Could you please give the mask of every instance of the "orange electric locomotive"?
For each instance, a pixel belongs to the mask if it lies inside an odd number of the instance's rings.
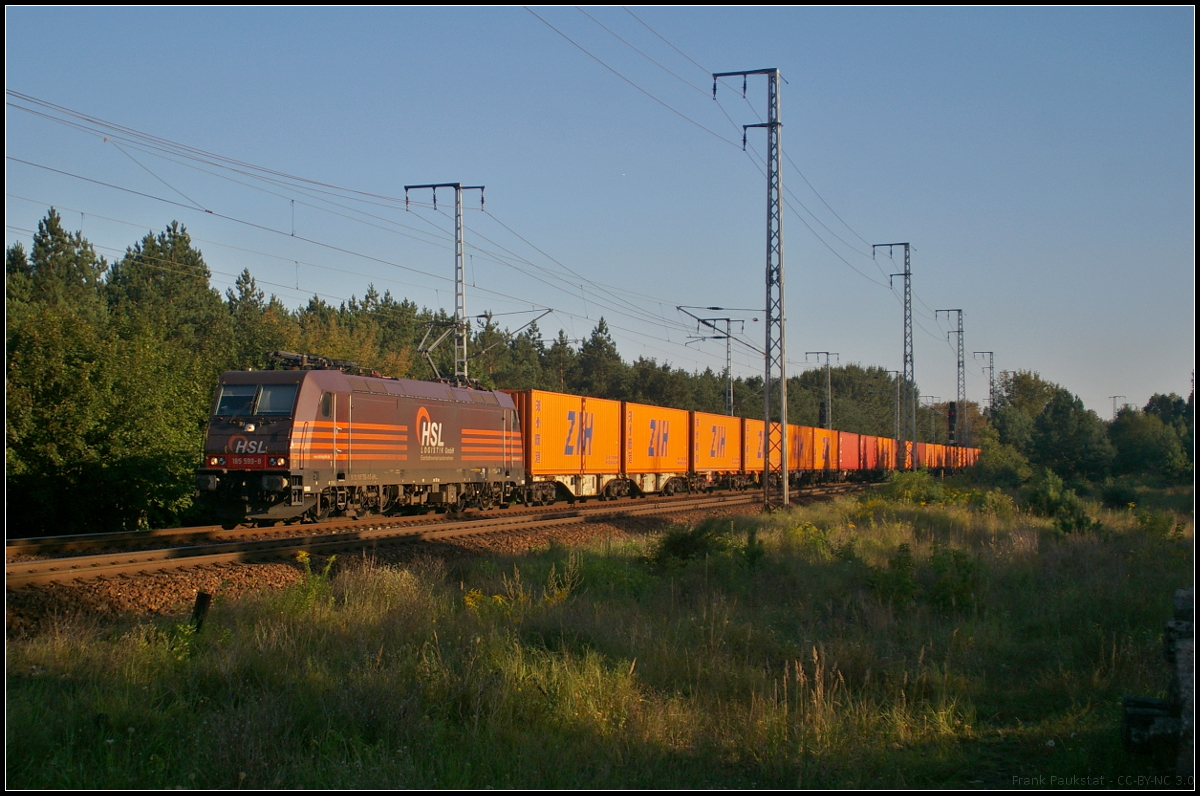
[[[454,509],[507,505],[525,479],[519,421],[512,398],[501,392],[453,388],[443,383],[359,376],[331,368],[259,371],[235,371],[222,374],[205,440],[204,464],[195,477],[198,491],[225,523],[319,520],[333,514],[352,517],[416,507]]]

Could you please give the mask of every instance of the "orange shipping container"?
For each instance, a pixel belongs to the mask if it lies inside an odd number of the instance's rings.
[[[688,411],[624,402],[624,429],[625,447],[624,470],[625,474],[648,473],[687,473],[689,461]]]
[[[919,468],[928,467],[929,454],[928,449],[930,444],[921,442],[917,442],[914,446],[913,456],[914,462],[914,468]]]
[[[742,419],[742,460],[745,472],[761,472],[764,468],[764,432],[765,425],[763,421],[751,419]]]
[[[876,469],[885,470],[892,470],[896,468],[897,454],[897,444],[896,440],[890,438],[880,437],[876,439],[877,451]]]
[[[794,472],[811,469],[813,438],[811,427],[793,425],[789,424],[789,470]]]
[[[511,391],[517,403],[519,413],[525,425],[522,429],[527,471],[532,475],[616,474],[620,472],[620,452],[621,402],[536,390]]]
[[[692,428],[692,454],[691,471],[699,473],[710,472],[737,472],[741,470],[742,454],[741,431],[741,419],[736,417],[699,412],[690,412]]]
[[[838,431],[838,443],[839,455],[836,469],[843,471],[856,471],[862,469],[861,444],[860,446],[861,436],[857,433]]]
[[[826,429],[813,428],[812,457],[811,469],[818,470],[838,469],[838,432]]]
[[[872,471],[879,468],[879,439],[872,435],[863,435],[860,438],[861,464],[863,471]]]
[[[746,472],[762,472],[764,468],[765,449],[766,441],[763,440],[765,424],[763,420],[745,419],[743,429],[743,460]],[[779,430],[779,423],[772,423],[772,433],[777,446],[780,441]],[[778,447],[772,451],[771,463],[777,467],[780,463]]]

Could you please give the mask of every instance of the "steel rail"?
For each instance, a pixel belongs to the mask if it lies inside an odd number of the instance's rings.
[[[21,556],[27,556],[146,546],[148,542],[176,541],[182,544],[194,544],[204,541],[232,541],[247,538],[295,536],[302,528],[305,535],[337,534],[344,531],[383,526],[414,528],[426,526],[444,526],[447,522],[468,521],[468,517],[461,514],[375,515],[356,518],[340,518],[317,523],[282,523],[275,525],[251,525],[229,529],[218,526],[200,526],[140,531],[18,538],[6,540],[6,559],[10,561]],[[509,508],[493,509],[471,515],[470,519],[499,518],[532,518],[544,514],[553,514],[564,510],[563,504],[546,506],[514,506]],[[611,511],[617,503],[598,500],[589,507],[578,509],[588,511]],[[655,498],[656,502],[695,500],[697,494],[672,498]],[[643,502],[644,498],[630,498],[619,505],[630,505]],[[585,506],[585,499],[578,498],[579,506]],[[577,501],[571,501],[565,505],[574,506]]]

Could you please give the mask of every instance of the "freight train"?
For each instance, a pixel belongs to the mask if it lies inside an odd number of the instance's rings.
[[[451,511],[581,500],[760,486],[764,467],[764,421],[537,390],[495,391],[459,388],[445,383],[358,375],[332,361],[292,354],[293,370],[227,371],[220,378],[205,439],[203,464],[195,476],[199,496],[226,524],[318,521],[331,516],[353,517],[424,510]],[[896,467],[896,440],[789,424],[789,469],[794,484],[876,478]],[[978,449],[916,443],[915,466],[944,471],[969,466],[978,457]]]

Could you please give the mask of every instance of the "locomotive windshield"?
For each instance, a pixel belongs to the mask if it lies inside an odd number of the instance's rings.
[[[291,415],[299,386],[298,384],[276,384],[274,385],[222,385],[215,414],[222,417],[248,415]]]

